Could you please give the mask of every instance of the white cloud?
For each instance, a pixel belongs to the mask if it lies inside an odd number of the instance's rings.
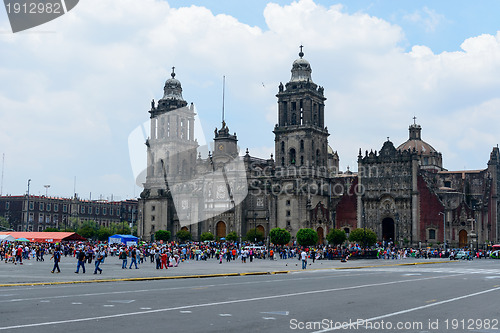
[[[445,15],[439,14],[434,10],[424,7],[420,10],[416,10],[415,12],[403,16],[404,20],[417,24],[423,27],[425,31],[429,33],[434,32],[439,25],[446,21]]]
[[[435,54],[425,45],[414,46],[408,53],[399,45],[404,39],[403,29],[379,18],[360,13],[349,15],[338,5],[326,8],[308,0],[297,1],[285,6],[270,3],[263,13],[269,29],[248,26],[227,15],[214,15],[208,9],[194,6],[178,9],[170,8],[167,2],[156,0],[86,0],[66,15],[34,30],[55,33],[38,33],[0,34],[0,75],[6,84],[0,91],[0,139],[6,155],[6,191],[16,194],[25,192],[26,179],[32,178],[34,187],[49,183],[53,194],[72,195],[74,175],[78,178],[77,190],[83,196],[114,193],[122,197],[131,196],[134,182],[128,155],[127,139],[130,132],[148,119],[149,100],[161,98],[164,81],[168,78],[172,66],[176,66],[177,78],[182,82],[184,99],[195,103],[208,139],[220,122],[222,91],[222,76],[226,75],[226,118],[232,132],[237,132],[242,153],[247,146],[253,154],[266,159],[274,149],[273,127],[276,122],[276,95],[278,83],[289,81],[291,65],[297,54],[300,43],[304,44],[305,58],[311,62],[314,81],[326,89],[326,124],[331,134],[330,145],[340,154],[341,166],[355,168],[358,148],[379,150],[388,135],[396,146],[407,139],[407,127],[415,114],[423,128],[423,138],[443,153],[445,165],[448,169],[461,168],[466,164],[473,168],[485,167],[492,146],[497,138],[495,111],[499,105],[497,97],[500,86],[500,36],[484,35],[464,40],[461,51]],[[431,8],[420,12],[421,20],[429,20],[429,27],[436,27],[442,19]]]

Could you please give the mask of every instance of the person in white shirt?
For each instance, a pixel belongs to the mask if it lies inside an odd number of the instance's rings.
[[[306,269],[307,265],[307,253],[304,248],[301,253],[302,267],[302,269]]]

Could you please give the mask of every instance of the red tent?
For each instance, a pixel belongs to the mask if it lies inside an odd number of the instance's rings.
[[[57,243],[63,241],[84,241],[87,239],[73,232],[0,232],[0,234],[8,234],[12,236],[17,239],[21,238],[25,238],[32,242],[53,243]]]

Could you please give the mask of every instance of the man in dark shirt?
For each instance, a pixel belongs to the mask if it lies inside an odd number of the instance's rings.
[[[82,248],[81,248],[77,255],[77,261],[78,259],[77,268],[75,272],[77,275],[79,272],[80,265],[82,268],[84,274],[85,272],[85,265],[86,253],[84,249]]]
[[[57,273],[60,273],[59,263],[61,259],[61,253],[59,249],[59,247],[56,247],[52,256],[51,259],[53,258],[54,260],[54,266],[51,272],[52,273],[54,273],[57,268]]]

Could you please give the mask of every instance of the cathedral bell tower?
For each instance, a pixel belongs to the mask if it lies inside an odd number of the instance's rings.
[[[154,99],[151,104],[150,116],[151,122],[150,136],[146,143],[148,155],[148,167],[145,188],[151,190],[158,189],[160,193],[167,188],[167,178],[169,184],[190,179],[194,172],[194,167],[196,160],[196,153],[198,144],[194,137],[194,125],[195,113],[193,104],[189,105],[182,97],[182,87],[180,82],[175,77],[174,67],[172,69],[171,77],[165,83],[163,96],[155,106]]]
[[[326,170],[328,157],[328,131],[324,124],[324,88],[314,83],[311,77],[312,70],[308,61],[303,58],[302,46],[300,46],[299,58],[293,62],[290,81],[284,85],[280,82],[278,95],[278,124],[274,127],[276,165],[284,167],[307,167],[322,168]]]

